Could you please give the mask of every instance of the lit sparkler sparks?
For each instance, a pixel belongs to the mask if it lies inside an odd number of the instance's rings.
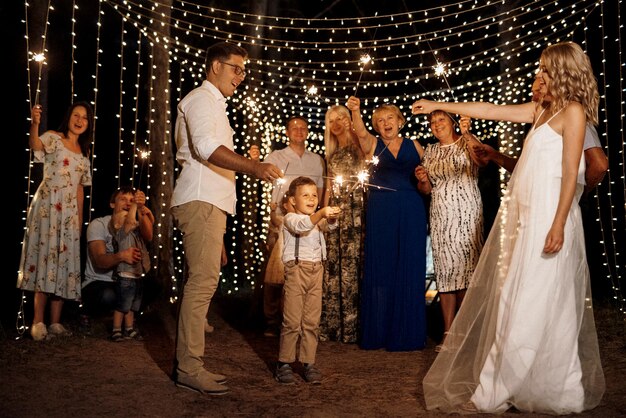
[[[368,170],[361,170],[357,175],[358,182],[361,184],[365,184],[369,178],[369,174],[370,175]]]
[[[447,70],[445,64],[441,63],[442,62],[437,62],[437,64],[434,68],[435,74],[436,75],[439,77],[447,75]]]
[[[334,177],[325,177],[332,180],[333,191],[335,196],[339,196],[345,193],[350,193],[360,187],[362,187],[364,191],[371,187],[382,190],[396,191],[396,189],[390,188],[369,183],[368,181],[370,175],[368,170],[362,170],[350,179],[346,179],[343,175],[337,175]]]
[[[356,96],[365,68],[366,65],[371,63],[373,59],[372,58],[369,54],[369,53],[362,55],[359,60],[360,64],[361,64],[360,75],[355,86],[355,89],[352,96]]]
[[[364,65],[368,64],[372,61],[372,57],[368,54],[365,54],[361,56],[360,59],[361,64]]]
[[[244,103],[250,111],[254,112],[258,112],[258,106],[255,100],[250,97],[246,97],[244,101]]]
[[[42,68],[45,63],[45,55],[42,51],[41,53],[32,53],[32,60],[36,62],[38,66],[38,78],[36,91],[35,96],[34,104],[38,104],[39,102],[39,96],[40,88],[42,73]]]
[[[318,94],[318,88],[314,85],[310,85],[310,86],[306,88],[307,94],[309,96],[317,96]]]
[[[284,178],[279,178],[277,179],[276,180],[276,185],[281,186],[286,183],[286,179]]]
[[[371,159],[369,160],[365,160],[366,165],[367,164],[371,164],[373,166],[377,166],[380,160],[380,159],[378,155],[373,155]]]
[[[136,153],[137,157],[141,160],[140,170],[138,178],[138,182],[137,189],[141,189],[142,178],[145,164],[146,160],[148,160],[151,152],[148,150],[142,150],[138,148],[137,149]]]

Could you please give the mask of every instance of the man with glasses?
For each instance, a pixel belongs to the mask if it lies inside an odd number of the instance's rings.
[[[220,42],[207,48],[205,61],[206,79],[203,84],[186,95],[178,105],[175,135],[177,149],[176,158],[182,169],[177,179],[171,202],[172,214],[177,227],[183,234],[183,245],[188,272],[178,316],[175,381],[178,386],[211,395],[227,394],[226,377],[206,370],[202,359],[205,347],[204,323],[212,297],[218,285],[223,237],[226,226],[226,215],[235,213],[236,201],[235,172],[242,172],[270,182],[282,177],[281,171],[272,164],[251,160],[234,152],[233,132],[226,111],[227,105],[226,98],[232,96],[245,77],[245,60],[248,54],[243,48],[231,43]]]

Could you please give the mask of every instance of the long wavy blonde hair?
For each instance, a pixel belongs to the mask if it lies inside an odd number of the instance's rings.
[[[351,115],[349,110],[344,105],[334,105],[328,109],[325,115],[325,124],[324,139],[326,160],[328,161],[337,149],[339,144],[337,137],[331,132],[329,120],[330,115],[333,111],[342,116],[351,124]],[[355,134],[351,134],[352,142],[351,146],[355,148],[362,158],[362,152],[357,138]]]
[[[555,112],[562,108],[572,101],[579,102],[584,108],[587,121],[597,125],[598,121],[598,112],[599,96],[597,82],[593,72],[589,58],[578,44],[571,42],[561,42],[545,48],[541,55],[541,59],[550,78],[549,92],[553,98],[550,104],[551,111]]]

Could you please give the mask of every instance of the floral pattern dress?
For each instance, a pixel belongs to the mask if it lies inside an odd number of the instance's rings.
[[[357,342],[359,325],[359,313],[362,251],[363,233],[364,195],[362,187],[355,187],[354,176],[365,167],[357,149],[350,147],[337,148],[328,162],[328,176],[342,175],[345,181],[343,187],[334,186],[330,192],[330,204],[340,206],[342,211],[338,227],[328,232],[326,237],[327,249],[327,267],[324,274],[323,289],[322,312],[320,326],[320,337],[321,341],[330,340],[351,343]]]
[[[81,293],[80,232],[77,191],[79,185],[87,186],[91,185],[90,163],[88,158],[79,153],[72,152],[63,145],[60,135],[48,132],[39,137],[44,145],[44,150],[35,152],[35,161],[44,163],[43,178],[29,207],[18,276],[17,287],[24,290],[44,292],[68,299],[79,300]]]

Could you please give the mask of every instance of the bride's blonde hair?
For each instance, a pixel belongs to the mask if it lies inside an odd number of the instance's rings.
[[[593,72],[589,58],[578,44],[571,42],[562,42],[546,47],[540,57],[550,78],[549,91],[553,98],[550,105],[553,112],[562,108],[572,101],[579,102],[584,108],[587,121],[597,125],[598,121],[598,112],[599,96],[596,79]]]

